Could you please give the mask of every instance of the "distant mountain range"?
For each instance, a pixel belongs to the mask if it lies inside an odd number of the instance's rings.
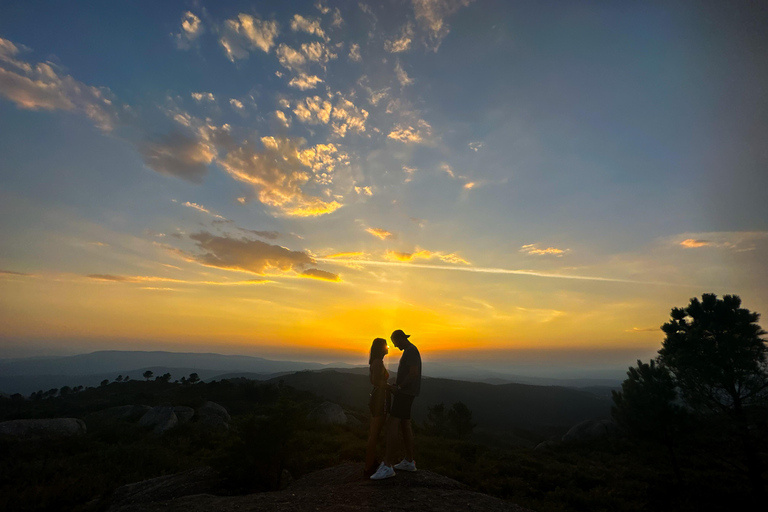
[[[113,380],[119,375],[128,375],[133,379],[140,380],[144,371],[150,370],[157,376],[170,372],[174,381],[193,372],[198,373],[201,379],[210,379],[220,375],[235,372],[248,372],[260,381],[279,373],[306,370],[317,370],[330,367],[349,368],[353,366],[345,363],[333,363],[329,365],[310,362],[275,361],[257,357],[208,353],[181,353],[157,351],[100,351],[72,356],[0,360],[0,391],[9,394],[17,393],[28,394],[41,389],[45,390],[65,386],[96,386],[104,379]]]
[[[333,369],[343,372],[367,374],[367,366],[356,366],[341,362],[325,364],[311,362],[281,361],[249,356],[208,353],[181,353],[161,351],[100,351],[92,353],[70,356],[16,359],[0,359],[0,391],[7,394],[20,393],[26,395],[38,390],[45,390],[67,386],[95,386],[105,379],[112,381],[119,375],[128,375],[133,379],[142,379],[143,372],[150,370],[157,376],[170,372],[172,381],[196,372],[204,380],[241,377],[258,380],[265,380],[284,374],[306,370],[324,370]],[[425,376],[499,385],[503,386],[511,383],[547,386],[588,387],[594,394],[610,396],[610,390],[617,387],[622,380],[618,378],[573,378],[563,379],[525,376],[488,370],[476,365],[460,365],[437,362],[425,362]],[[395,358],[389,364],[394,365]]]

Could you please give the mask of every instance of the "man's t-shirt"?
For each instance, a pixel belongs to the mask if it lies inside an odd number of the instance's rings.
[[[408,344],[404,349],[398,367],[396,384],[400,386],[405,380],[414,366],[418,366],[418,378],[409,382],[407,387],[401,387],[400,392],[418,397],[420,391],[421,373],[422,364],[420,354],[416,346],[408,342]]]

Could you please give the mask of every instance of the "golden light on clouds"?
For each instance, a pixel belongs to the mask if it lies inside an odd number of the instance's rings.
[[[365,252],[342,252],[336,253],[329,255],[323,257],[325,258],[335,259],[344,258],[359,258],[365,256]]]
[[[390,239],[394,238],[394,234],[382,228],[378,228],[368,227],[365,231],[374,236],[382,240]]]
[[[712,245],[710,241],[705,240],[689,239],[691,238],[681,241],[680,245],[686,248],[698,248],[707,246]]]
[[[520,252],[530,255],[541,256],[551,255],[559,257],[571,251],[569,249],[561,249],[553,247],[542,248],[538,248],[538,244],[529,244],[521,246]]]

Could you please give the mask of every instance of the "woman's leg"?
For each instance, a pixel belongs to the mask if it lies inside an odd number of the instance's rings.
[[[370,470],[375,462],[377,445],[379,436],[385,421],[386,416],[375,416],[371,418],[369,436],[367,445],[365,469]]]

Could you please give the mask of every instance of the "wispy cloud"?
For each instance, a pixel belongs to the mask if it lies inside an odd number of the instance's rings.
[[[470,5],[473,0],[412,0],[416,20],[420,27],[426,32],[427,36],[426,44],[431,50],[437,51],[443,39],[450,31],[449,26],[445,20],[461,8]]]
[[[709,246],[713,245],[711,241],[707,240],[699,240],[690,238],[684,240],[680,242],[680,245],[687,248],[697,248]]]
[[[413,34],[413,27],[410,23],[406,23],[402,28],[398,37],[384,42],[384,48],[387,52],[394,53],[399,53],[407,51],[411,46]]]
[[[214,94],[210,92],[194,92],[190,95],[195,101],[200,102],[205,101],[212,102],[216,101]]]
[[[394,234],[382,228],[378,228],[368,227],[365,231],[374,236],[382,240],[390,239],[394,238]]]
[[[414,83],[413,79],[411,79],[403,68],[400,62],[398,61],[395,67],[395,73],[399,83],[404,87],[410,85]]]
[[[218,219],[226,220],[224,216],[214,213],[205,207],[199,204],[192,202],[187,201],[181,204],[186,207],[195,209],[202,212],[206,213]]]
[[[118,120],[118,110],[113,101],[113,94],[108,88],[90,86],[58,71],[51,63],[38,63],[34,65],[18,59],[21,49],[11,41],[0,38],[0,94],[16,104],[19,108],[33,110],[63,110],[81,113],[88,117],[99,128],[104,131],[112,131]]]
[[[755,250],[758,242],[768,240],[768,231],[735,231],[731,232],[719,232],[685,233],[667,238],[665,242],[687,249],[701,249],[705,248],[716,249],[727,249],[739,252],[750,251]]]
[[[422,119],[416,123],[416,127],[409,125],[398,125],[394,127],[392,131],[388,134],[388,138],[405,143],[423,143],[428,140],[432,133],[432,128],[430,124]]]
[[[549,273],[540,271],[507,269],[490,267],[454,266],[414,263],[395,257],[393,261],[386,261],[347,259],[317,258],[316,261],[321,262],[343,264],[351,263],[361,265],[417,268],[433,270],[456,271],[479,273],[513,275],[519,275],[535,277],[572,280],[625,283],[651,285],[676,286],[669,282],[643,281],[627,279],[554,273]],[[409,253],[398,253],[401,255]]]
[[[213,161],[216,156],[215,146],[210,143],[177,131],[168,134],[155,141],[145,141],[139,145],[139,150],[147,166],[159,173],[176,177],[196,183],[201,183],[208,170],[208,167]]]
[[[570,252],[570,249],[560,249],[555,247],[539,248],[537,244],[526,244],[521,247],[520,250],[522,253],[535,256],[553,256],[560,257]]]
[[[32,274],[13,271],[0,269],[0,275],[12,276],[25,277],[34,277],[34,275]]]
[[[247,14],[239,14],[236,18],[225,21],[219,41],[230,61],[247,58],[251,49],[258,49],[264,52],[269,53],[279,32],[278,24],[273,20],[262,20]]]
[[[463,258],[454,253],[447,254],[439,252],[435,252],[427,250],[418,250],[412,253],[408,253],[388,250],[385,255],[387,260],[399,262],[408,262],[420,259],[427,259],[436,258],[448,263],[469,265],[470,263]]]
[[[362,62],[362,57],[360,53],[360,46],[357,42],[350,45],[350,49],[348,55],[349,60],[356,62]]]
[[[104,274],[88,274],[87,278],[97,281],[118,283],[139,284],[158,282],[161,283],[168,283],[176,285],[199,285],[222,286],[246,286],[264,284],[271,282],[267,279],[260,278],[254,279],[234,281],[189,280],[168,278],[157,276],[125,275]],[[145,289],[174,289],[172,288],[158,288],[153,287]]]
[[[290,23],[291,29],[294,31],[300,31],[324,39],[328,39],[320,24],[320,20],[316,19],[306,18],[296,13]]]
[[[323,80],[317,76],[303,73],[291,79],[288,84],[291,87],[297,88],[303,91],[305,90],[314,89],[318,84],[323,82]]]
[[[187,11],[182,15],[180,31],[173,36],[178,49],[185,50],[189,49],[195,41],[205,30],[201,19],[190,11]]]
[[[329,255],[323,257],[329,259],[349,259],[365,257],[365,252],[356,252],[344,252],[336,253]]]

